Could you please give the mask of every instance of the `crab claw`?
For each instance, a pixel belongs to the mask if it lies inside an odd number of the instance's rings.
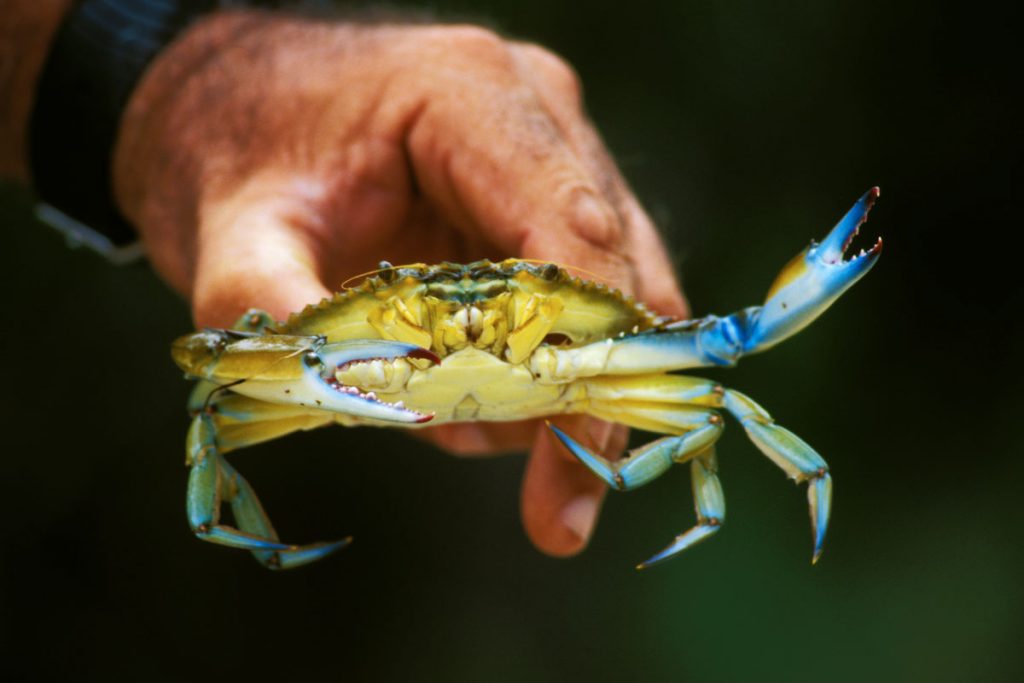
[[[755,315],[744,343],[744,352],[749,353],[766,349],[793,335],[814,320],[874,265],[882,249],[882,239],[878,239],[870,249],[844,260],[845,253],[862,224],[866,221],[868,213],[879,193],[877,186],[864,194],[838,223],[819,245],[814,242],[783,269],[770,289],[765,304]]]
[[[373,339],[354,339],[345,341],[326,344],[316,349],[316,355],[323,364],[330,366],[339,366],[356,362],[378,359],[408,358],[426,360],[434,364],[440,364],[440,358],[434,353],[427,349],[408,343],[387,340]]]
[[[359,388],[338,382],[335,373],[338,367],[371,360],[418,359],[435,364],[440,362],[440,358],[429,350],[412,344],[382,339],[356,339],[324,344],[322,340],[291,352],[288,357],[302,353],[301,370],[283,378],[274,378],[268,373],[231,384],[232,392],[272,403],[298,406],[336,412],[352,416],[393,423],[423,423],[433,419],[433,414],[426,414],[380,399],[372,392],[363,392]],[[257,338],[256,342],[267,343],[267,338]]]
[[[366,418],[399,423],[423,423],[431,420],[433,415],[423,413],[381,400],[372,392],[362,392],[358,388],[339,384],[334,377],[334,372],[337,368],[351,363],[382,359],[408,358],[426,360],[434,364],[440,363],[440,358],[429,350],[412,344],[386,340],[366,340],[356,339],[326,344],[307,356],[307,372],[302,381],[304,390],[299,395],[314,402],[317,407]]]

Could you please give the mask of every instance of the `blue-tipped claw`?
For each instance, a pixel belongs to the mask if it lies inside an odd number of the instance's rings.
[[[316,349],[316,355],[322,363],[328,366],[335,367],[344,365],[348,363],[378,359],[410,358],[427,360],[434,364],[438,364],[442,361],[437,355],[429,350],[416,345],[397,341],[376,339],[355,339],[325,344]]]
[[[765,350],[798,332],[813,321],[875,264],[882,249],[882,241],[880,237],[871,248],[844,261],[844,256],[879,193],[877,186],[864,194],[819,244],[812,243],[805,251],[782,270],[770,289],[765,303],[757,313],[743,343],[744,353],[750,353]]]
[[[879,187],[873,187],[863,195],[835,226],[821,243],[812,249],[816,257],[830,264],[842,263],[846,251],[860,227],[867,219],[868,214],[880,192]]]
[[[433,416],[380,400],[371,392],[364,393],[356,388],[342,385],[337,382],[334,375],[336,369],[350,363],[380,359],[408,358],[426,360],[435,365],[442,361],[437,355],[427,349],[415,345],[397,341],[356,339],[322,345],[309,355],[309,363],[300,390],[289,395],[297,402],[315,401],[316,407],[360,417],[388,422],[403,423],[422,423],[430,421]]]

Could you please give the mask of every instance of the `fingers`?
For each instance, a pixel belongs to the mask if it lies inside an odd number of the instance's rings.
[[[283,320],[291,313],[331,295],[318,278],[317,252],[300,224],[313,218],[304,213],[304,208],[274,194],[242,192],[209,208],[201,216],[199,253],[192,293],[193,315],[198,326],[230,327],[246,309],[255,307],[268,311],[275,319]]]
[[[569,145],[582,161],[621,222],[625,237],[623,246],[632,269],[636,296],[660,314],[687,318],[689,310],[681,292],[668,255],[656,228],[626,183],[595,129],[586,116],[581,103],[581,88],[575,73],[562,59],[539,46],[517,42],[512,48],[521,76],[529,81]]]
[[[455,455],[462,456],[488,456],[528,450],[533,443],[538,421],[529,421],[485,423],[456,423],[424,428],[410,431],[412,435],[422,438]]]
[[[526,533],[537,548],[550,555],[562,557],[577,553],[585,547],[593,531],[606,490],[604,483],[590,472],[556,441],[547,428],[542,426],[536,435],[536,439],[526,467],[521,494],[521,515]],[[596,450],[606,454],[612,450],[621,450],[625,442],[625,430],[579,416],[563,416],[554,420],[560,427],[588,442]]]
[[[534,256],[586,268],[608,283],[632,292],[633,277],[622,248],[624,235],[615,211],[576,152],[571,148],[533,90],[519,79],[510,56],[503,62],[497,59],[466,65],[467,69],[486,69],[473,89],[459,88],[459,98],[442,96],[431,99],[409,131],[408,142],[414,173],[421,191],[467,234],[482,234],[507,255]]]
[[[459,77],[476,83],[474,89],[458,88],[459,98],[432,98],[410,128],[408,143],[415,177],[424,195],[467,235],[484,235],[506,254],[549,260],[577,267],[626,292],[636,294],[662,314],[682,316],[687,311],[664,249],[653,226],[625,185],[579,106],[577,82],[571,71],[550,60],[523,65],[513,48],[497,40],[477,40],[474,46],[481,58],[459,70]],[[537,438],[527,467],[522,491],[522,515],[527,534],[541,550],[558,556],[576,553],[588,542],[605,487],[544,433]],[[605,430],[593,446],[614,458],[624,443],[625,429],[610,429],[594,419],[573,418],[576,433]],[[610,445],[613,435],[619,444]]]

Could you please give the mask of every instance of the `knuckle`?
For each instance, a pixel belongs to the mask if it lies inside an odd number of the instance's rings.
[[[552,86],[552,88],[574,102],[579,102],[582,98],[582,85],[579,75],[569,62],[556,53],[542,46],[534,44],[523,44],[522,49],[526,59],[537,74]]]
[[[468,24],[445,27],[443,31],[439,32],[438,37],[448,47],[456,50],[465,55],[487,58],[499,58],[507,56],[508,48],[506,41],[493,31],[483,27]]]
[[[571,185],[566,192],[567,199],[566,206],[568,226],[574,233],[599,249],[614,252],[622,247],[625,237],[621,222],[616,213],[609,203],[603,200],[593,188],[579,185]]]

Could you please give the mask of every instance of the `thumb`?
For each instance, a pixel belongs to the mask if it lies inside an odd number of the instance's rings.
[[[191,295],[194,320],[198,326],[229,327],[249,308],[261,308],[278,320],[284,320],[289,314],[329,296],[330,292],[319,279],[318,252],[293,207],[284,200],[261,200],[253,203],[229,200],[204,211],[200,223],[197,267]]]

